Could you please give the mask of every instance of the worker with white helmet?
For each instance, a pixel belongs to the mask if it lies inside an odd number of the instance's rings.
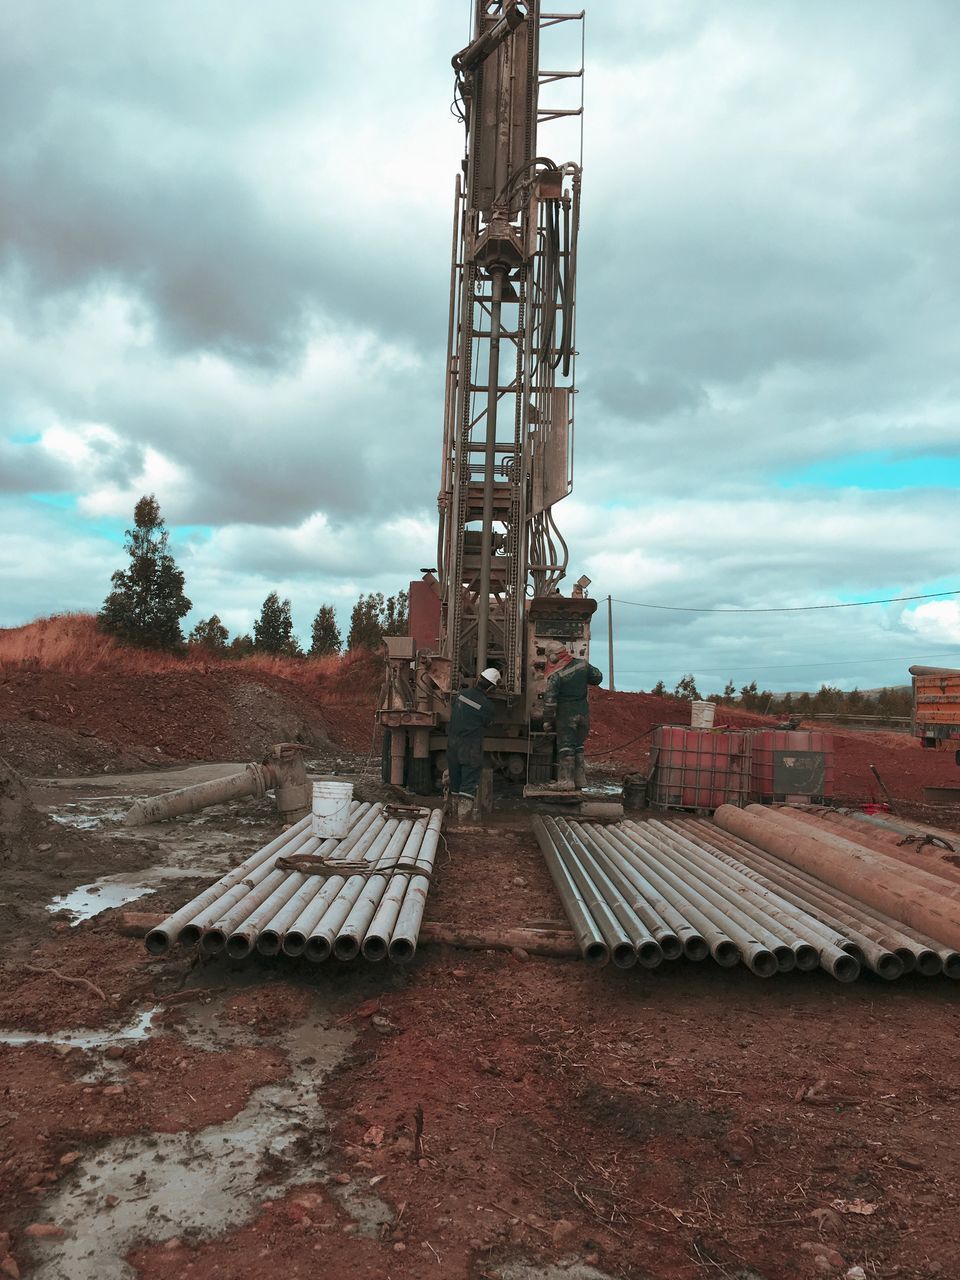
[[[491,667],[482,672],[475,685],[462,688],[453,696],[448,734],[447,756],[449,777],[448,790],[458,818],[467,818],[473,810],[481,776],[483,753],[483,732],[494,716],[495,704],[489,695],[501,679],[500,671]]]
[[[557,733],[558,763],[557,787],[564,790],[581,789],[587,784],[584,748],[589,729],[588,687],[602,683],[602,672],[585,660],[576,658],[560,643],[552,642],[546,646],[545,673],[547,680],[543,698],[544,731]]]

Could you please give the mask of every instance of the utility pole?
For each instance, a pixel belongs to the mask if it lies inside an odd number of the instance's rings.
[[[610,691],[615,691],[614,660],[613,620],[611,596],[608,594],[607,600],[608,608],[608,667],[609,671],[608,684]]]

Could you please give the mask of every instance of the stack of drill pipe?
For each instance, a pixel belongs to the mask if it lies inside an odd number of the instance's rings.
[[[922,850],[914,843],[903,843],[907,839],[913,837],[922,839],[930,833],[905,827],[900,831],[871,828],[851,817],[832,810],[803,808],[791,805],[782,807],[788,815],[816,829],[826,829],[876,852],[883,853],[916,868],[928,871],[954,883],[960,883],[960,868],[943,861],[942,854],[951,851],[935,845],[926,845]],[[960,849],[960,836],[954,835],[952,840],[945,835],[935,837],[945,841],[955,849]]]
[[[853,980],[858,974],[860,956],[851,949],[841,930],[825,924],[809,906],[789,899],[774,884],[761,882],[743,867],[723,858],[695,831],[659,821],[652,821],[647,825],[672,848],[683,876],[693,882],[700,881],[720,896],[737,919],[736,907],[756,923],[758,934],[775,957],[780,972],[796,967],[806,971],[821,966],[841,981]],[[894,959],[897,976],[902,968]]]
[[[943,948],[960,949],[960,885],[954,885],[940,877],[915,868],[829,832],[810,832],[804,824],[788,817],[786,811],[771,811],[754,804],[742,810],[724,804],[714,813],[716,825],[874,908],[939,942]]]
[[[569,921],[583,960],[591,966],[604,966],[610,959],[611,945],[622,948],[628,945],[628,940],[611,914],[607,905],[601,902],[599,893],[586,876],[576,876],[571,868],[573,858],[557,830],[555,820],[535,815],[532,822],[532,828]],[[604,933],[594,914],[595,905],[608,933]]]
[[[811,912],[849,936],[852,944],[844,944],[851,953],[859,935],[892,952],[901,962],[904,972],[916,971],[928,977],[941,972],[952,978],[960,978],[960,954],[838,890],[776,857],[720,829],[703,819],[692,819],[682,827],[692,830],[724,860],[734,863],[749,875],[755,876],[772,885],[781,896]],[[883,977],[893,976],[890,965],[885,963],[879,971]]]
[[[268,956],[282,952],[321,961],[332,954],[347,960],[358,954],[370,937],[369,958],[409,959],[414,955],[442,822],[440,811],[415,820],[388,818],[381,805],[352,804],[349,831],[343,840],[322,839],[313,835],[309,816],[260,850],[148,934],[147,945],[153,954],[160,954],[176,941],[186,944],[200,943],[209,954],[225,949],[235,959],[249,954],[255,947]],[[324,875],[276,867],[278,857],[313,856],[324,863]]]
[[[927,823],[909,824],[888,814],[869,814],[855,809],[839,808],[824,811],[837,814],[852,820],[858,825],[865,825],[891,833],[895,833],[900,837],[911,835],[929,835],[941,838],[956,846],[960,844],[960,832],[937,827]]]
[[[619,834],[649,875],[656,875],[679,899],[687,913],[697,910],[720,935],[732,942],[736,952],[733,962],[739,959],[757,976],[768,977],[777,971],[796,967],[797,955],[787,939],[800,947],[800,940],[793,931],[777,933],[775,922],[753,902],[724,883],[721,877],[705,870],[682,851],[670,832],[652,823],[638,824],[625,822]],[[804,960],[808,963],[808,952],[801,951]]]

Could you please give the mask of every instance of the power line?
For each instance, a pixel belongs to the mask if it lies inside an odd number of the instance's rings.
[[[682,607],[623,600],[614,598],[613,603],[654,610],[693,613],[719,613],[734,614],[757,613],[789,613],[863,607],[888,603],[917,601],[942,597],[960,595],[960,588],[945,591],[906,596],[884,598],[872,600],[801,606],[745,608]]]
[[[730,674],[737,671],[757,674],[774,671],[788,671],[806,669],[828,669],[841,665],[881,664],[886,663],[913,663],[919,660],[933,658],[960,657],[960,651],[944,651],[936,654],[912,655],[908,657],[894,657],[824,660],[814,663],[792,663],[775,666],[756,667],[752,664],[722,668],[706,669],[699,667],[697,662],[693,661],[674,668],[643,669],[639,670],[631,669],[628,674],[634,676],[656,674],[660,675],[691,672],[695,675],[717,675]]]

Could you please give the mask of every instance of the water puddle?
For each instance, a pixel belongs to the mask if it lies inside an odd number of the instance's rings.
[[[318,1013],[302,1024],[272,1037],[271,1043],[287,1055],[291,1072],[283,1082],[257,1089],[236,1117],[196,1133],[159,1133],[114,1139],[77,1162],[73,1175],[51,1191],[37,1211],[41,1220],[58,1223],[66,1232],[64,1240],[36,1242],[35,1280],[133,1280],[134,1273],[124,1258],[135,1242],[158,1242],[174,1236],[189,1239],[220,1234],[251,1219],[264,1200],[278,1198],[297,1185],[324,1179],[330,1143],[326,1118],[317,1104],[318,1086],[347,1053],[355,1033]],[[218,995],[209,1004],[192,1007],[177,1032],[187,1043],[224,1052],[261,1042],[223,1017],[225,995]],[[382,1224],[392,1221],[391,1209],[376,1196],[337,1187],[344,1209],[356,1218],[360,1234],[378,1235]]]
[[[105,797],[95,797],[54,807],[47,808],[48,816],[58,824],[82,830],[91,830],[119,823],[129,806],[129,802],[124,797],[109,796]],[[104,808],[104,802],[109,802],[109,807]]]
[[[46,905],[50,913],[66,913],[70,918],[71,925],[75,926],[109,909],[116,908],[154,893],[165,882],[183,880],[186,874],[198,879],[203,878],[215,879],[222,874],[222,862],[212,867],[199,863],[195,868],[171,867],[156,867],[137,872],[134,880],[129,872],[102,876],[90,883],[78,886],[66,893],[55,897]]]
[[[106,1047],[113,1043],[143,1040],[150,1034],[152,1018],[157,1011],[155,1007],[140,1013],[134,1021],[119,1029],[79,1029],[50,1033],[27,1031],[0,1030],[0,1044],[15,1046],[47,1044],[92,1050]]]

